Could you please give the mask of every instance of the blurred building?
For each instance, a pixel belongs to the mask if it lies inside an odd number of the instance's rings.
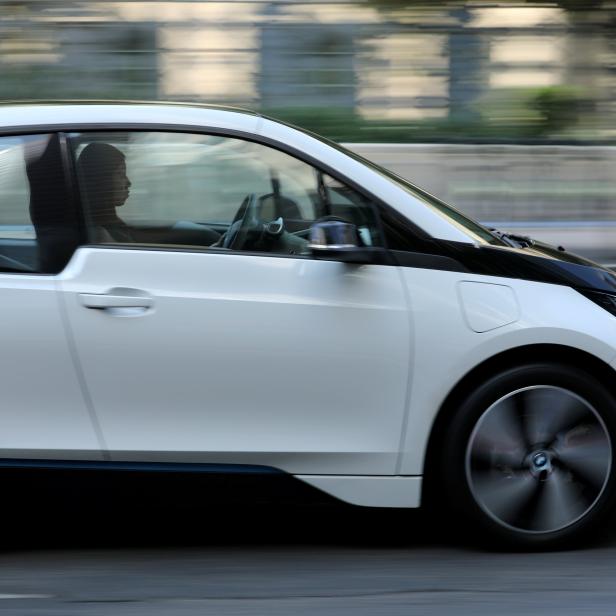
[[[608,147],[616,138],[616,0],[491,0],[430,2],[407,0],[261,0],[175,1],[11,0],[0,3],[0,99],[102,98],[188,100],[244,106],[259,109],[344,142],[385,144],[376,148],[359,146],[362,151],[479,218],[529,227],[536,223],[594,229],[602,236],[585,233],[585,245],[616,243],[616,176],[613,172],[615,148]]]
[[[293,117],[293,110],[343,110],[353,115],[368,138],[373,134],[399,141],[396,122],[406,127],[405,133],[424,139],[426,132],[441,137],[452,122],[462,139],[479,131],[478,137],[497,138],[561,137],[595,139],[615,136],[616,110],[616,7],[584,11],[566,10],[559,1],[535,6],[522,2],[429,3],[388,0],[339,1],[253,0],[116,2],[33,0],[4,2],[0,7],[0,98],[80,97],[189,99],[275,109]],[[350,137],[342,126],[339,137]]]

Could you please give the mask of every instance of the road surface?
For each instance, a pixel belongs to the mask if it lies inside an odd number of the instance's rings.
[[[0,555],[0,612],[13,615],[78,616],[147,616],[170,615],[264,616],[343,615],[355,616],[422,615],[508,615],[533,614],[612,615],[616,613],[616,523],[609,526],[599,540],[581,550],[539,554],[494,552],[467,544],[465,537],[447,537],[444,529],[419,512],[382,511],[323,505],[212,505],[191,486],[185,492],[132,489],[118,491],[113,482],[60,489],[45,476],[39,491],[33,482],[13,480],[3,497],[4,545]]]

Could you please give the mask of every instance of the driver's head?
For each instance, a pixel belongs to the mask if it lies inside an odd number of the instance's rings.
[[[115,214],[115,208],[119,207],[124,204],[128,197],[131,184],[126,174],[126,164],[124,154],[116,148],[106,143],[90,143],[83,150],[79,156],[77,164],[79,174],[86,200],[92,215],[97,216],[108,214]]]

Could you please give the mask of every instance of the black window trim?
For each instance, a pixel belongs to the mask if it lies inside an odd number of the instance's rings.
[[[83,206],[77,184],[77,177],[73,157],[71,153],[66,131],[59,131],[56,133],[60,144],[62,164],[64,174],[65,182],[69,196],[71,206],[76,213],[76,219],[79,235],[79,244],[78,248],[87,245],[87,230]]]

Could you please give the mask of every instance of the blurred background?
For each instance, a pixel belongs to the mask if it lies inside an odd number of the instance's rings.
[[[195,101],[249,107],[323,134],[388,167],[485,223],[555,243],[608,264],[616,263],[616,0],[426,2],[411,0],[290,0],[148,1],[33,0],[0,2],[0,99],[139,99]]]

